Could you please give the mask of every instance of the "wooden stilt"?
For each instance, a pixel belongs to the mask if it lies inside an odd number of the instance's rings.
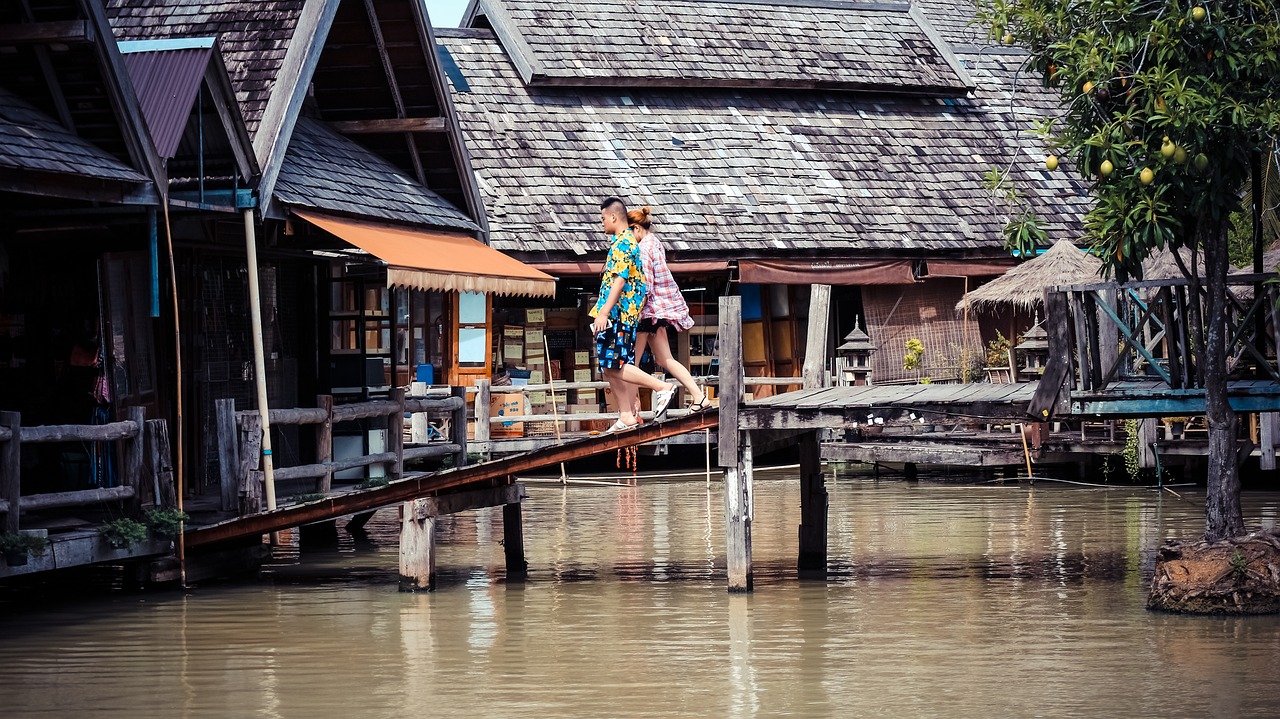
[[[918,481],[918,468],[916,463],[909,462],[904,464],[903,473],[905,480],[911,482]]]
[[[527,575],[528,565],[525,557],[522,516],[522,505],[517,502],[503,505],[503,525],[504,547],[508,581],[517,581],[525,579]]]
[[[751,528],[753,512],[753,495],[752,486],[753,462],[750,432],[739,432],[737,465],[725,470],[725,514],[728,590],[732,593],[753,591]]]
[[[430,591],[435,589],[435,541],[434,532],[436,519],[427,512],[424,500],[415,500],[402,504],[401,509],[401,525],[399,557],[400,590],[409,592],[423,590]]]
[[[4,516],[4,522],[0,529],[5,532],[17,532],[19,528],[19,511],[21,491],[20,485],[21,429],[21,416],[14,412],[0,412],[0,427],[8,429],[8,439],[0,444],[0,499],[5,500],[8,509]]]
[[[338,531],[335,519],[299,526],[299,544],[305,548],[316,548],[333,547],[338,544]]]
[[[1269,471],[1277,469],[1276,452],[1276,444],[1280,440],[1277,436],[1277,419],[1280,415],[1276,413],[1261,413],[1259,417],[1260,423],[1260,446],[1261,450],[1260,469]]]
[[[801,578],[826,579],[827,547],[828,495],[825,486],[825,477],[822,471],[820,453],[820,445],[817,432],[808,432],[800,436],[800,480],[801,484],[798,571]]]
[[[354,514],[345,527],[349,533],[360,532],[364,531],[365,526],[372,518],[377,510]]]

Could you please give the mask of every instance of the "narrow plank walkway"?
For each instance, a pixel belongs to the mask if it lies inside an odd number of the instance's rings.
[[[1025,419],[1028,415],[1028,406],[1036,391],[1038,382],[1015,384],[913,385],[878,385],[802,390],[748,402],[740,409],[740,428],[751,430],[804,430],[848,427],[853,423],[866,424],[869,414],[894,413],[989,419]]]
[[[192,528],[185,533],[186,547],[195,547],[244,538],[385,507],[443,492],[508,485],[513,475],[684,434],[717,428],[719,416],[713,409],[658,423],[648,423],[639,429],[616,434],[592,436],[489,462],[433,473],[412,475],[381,487],[352,491],[324,499],[280,508],[273,511],[241,517],[216,524]]]

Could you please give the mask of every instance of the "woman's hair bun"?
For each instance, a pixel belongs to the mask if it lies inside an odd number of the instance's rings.
[[[631,210],[628,214],[628,220],[630,224],[639,226],[647,230],[650,229],[652,222],[651,216],[652,210],[651,206],[646,205],[639,209]]]

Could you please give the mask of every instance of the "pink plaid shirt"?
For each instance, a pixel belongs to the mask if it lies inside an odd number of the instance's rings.
[[[641,319],[665,319],[685,331],[694,325],[694,321],[690,315],[688,307],[667,264],[664,247],[656,234],[651,232],[640,243],[640,252],[644,273],[649,282],[648,299],[641,312]]]

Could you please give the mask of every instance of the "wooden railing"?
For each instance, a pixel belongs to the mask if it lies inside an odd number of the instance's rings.
[[[1158,381],[1173,389],[1204,389],[1204,378],[1196,347],[1203,347],[1203,324],[1207,311],[1203,294],[1198,298],[1185,279],[1065,286],[1046,291],[1046,325],[1050,346],[1050,364],[1045,378],[1068,383],[1077,392],[1100,392],[1114,382],[1130,380]],[[1267,282],[1273,275],[1236,275],[1228,278],[1226,305],[1228,332],[1228,373],[1236,377],[1257,376],[1280,382],[1280,367],[1277,363],[1277,286]]]
[[[20,413],[0,412],[0,514],[4,515],[3,532],[18,531],[20,512],[95,505],[104,502],[121,502],[132,512],[136,512],[144,502],[173,507],[176,503],[167,427],[164,420],[146,420],[142,407],[132,407],[125,410],[126,420],[100,425],[55,425],[22,427]],[[51,493],[21,494],[21,448],[23,444],[102,442],[119,443],[121,450],[120,486]]]
[[[331,491],[334,473],[374,465],[385,465],[387,479],[391,481],[402,477],[405,462],[434,457],[452,457],[457,467],[466,463],[466,409],[464,389],[460,387],[443,396],[407,397],[403,389],[392,390],[390,398],[335,406],[331,395],[319,395],[316,408],[270,409],[269,418],[271,426],[314,426],[316,435],[315,461],[304,465],[272,468],[276,482],[306,479],[315,479],[314,492],[326,494]],[[234,400],[216,400],[222,504],[224,511],[237,511],[242,515],[260,513],[265,477],[262,462],[262,426],[260,413],[255,410],[236,410]],[[385,451],[335,460],[333,456],[334,424],[381,418],[387,431]],[[423,413],[449,416],[449,435],[445,441],[406,447],[403,439],[405,414],[417,415]]]
[[[607,382],[600,381],[582,382],[559,382],[517,386],[510,385],[494,386],[487,381],[481,380],[474,385],[466,388],[466,393],[474,395],[474,441],[487,442],[492,439],[492,426],[510,423],[533,423],[538,422],[553,423],[603,421],[617,420],[617,413],[608,411],[568,414],[559,412],[517,415],[491,416],[491,399],[494,394],[523,394],[546,393],[554,400],[556,396],[563,398],[569,391],[588,390],[602,391],[610,386]],[[782,387],[794,385],[799,386],[803,383],[802,377],[747,377],[744,382],[749,386],[763,386]],[[715,375],[694,377],[699,387],[718,386],[719,378]],[[688,410],[672,409],[667,414],[673,418],[689,414]],[[653,413],[645,412],[642,417],[651,418]]]

